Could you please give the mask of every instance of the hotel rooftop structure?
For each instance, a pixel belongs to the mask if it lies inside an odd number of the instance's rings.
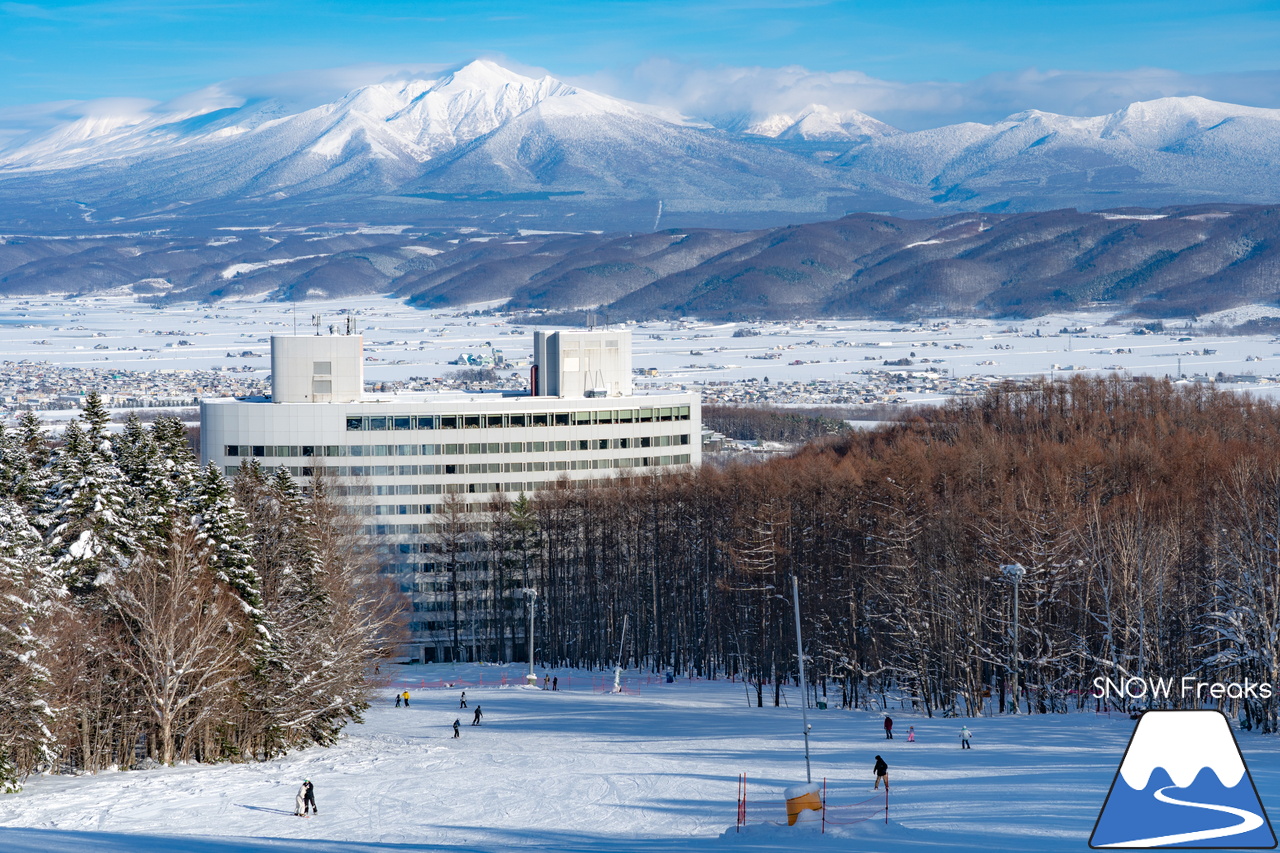
[[[466,659],[523,659],[526,653],[518,583],[510,579],[498,590],[488,555],[482,545],[472,548],[460,580],[465,596],[453,588],[455,563],[446,567],[445,524],[447,513],[468,512],[472,530],[483,529],[483,514],[500,494],[512,501],[563,479],[587,481],[652,473],[700,464],[700,414],[698,393],[633,395],[629,331],[535,332],[531,392],[503,392],[375,395],[364,393],[362,336],[356,335],[273,336],[271,397],[210,399],[201,404],[201,456],[232,474],[251,457],[270,470],[282,466],[299,478],[330,474],[372,538],[382,570],[395,578],[412,602],[409,656],[427,661]]]

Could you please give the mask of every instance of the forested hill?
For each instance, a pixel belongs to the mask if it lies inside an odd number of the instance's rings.
[[[1102,212],[969,213],[925,220],[873,214],[753,231],[686,228],[640,233],[545,233],[408,229],[393,234],[326,226],[253,232],[87,236],[73,240],[15,236],[0,240],[0,295],[116,293],[164,303],[258,297],[292,302],[386,293],[425,309],[506,300],[505,310],[560,313],[553,319],[573,320],[581,308],[595,306],[614,320],[683,317],[742,320],[828,317],[1023,316],[1094,307],[1145,317],[1181,317],[1276,300],[1280,242],[1280,208],[1230,205]]]

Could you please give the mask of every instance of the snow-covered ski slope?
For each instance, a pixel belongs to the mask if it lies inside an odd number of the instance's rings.
[[[669,853],[706,850],[990,851],[1083,851],[1132,731],[1131,720],[1083,714],[966,720],[928,718],[892,704],[896,739],[885,741],[880,713],[810,710],[814,777],[827,780],[832,803],[871,798],[873,756],[884,755],[893,787],[890,819],[818,833],[818,826],[754,825],[735,833],[736,778],[748,774],[750,817],[786,821],[781,806],[762,806],[805,777],[798,696],[792,687],[783,708],[749,706],[742,683],[627,678],[639,694],[611,695],[594,692],[612,677],[557,669],[561,689],[555,693],[518,686],[523,666],[385,666],[392,676],[365,720],[332,749],[310,749],[265,764],[180,767],[79,777],[34,777],[20,795],[0,797],[0,849],[8,853],[72,853],[134,851],[329,853],[333,851],[609,851],[619,853]],[[1237,735],[1265,807],[1280,814],[1280,739],[1240,731]],[[305,820],[292,816],[294,794],[304,777],[315,782],[319,816]],[[422,682],[477,682],[482,675],[486,686],[467,686],[468,709],[458,709],[460,686],[422,689]],[[973,750],[961,751],[957,734],[963,722],[973,730]],[[394,708],[394,693],[408,687],[411,707]],[[485,710],[482,726],[469,725],[477,703]],[[451,739],[454,718],[462,719],[461,739]],[[917,743],[905,740],[909,725],[916,727]]]

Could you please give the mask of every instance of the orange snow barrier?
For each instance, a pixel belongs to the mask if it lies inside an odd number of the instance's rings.
[[[760,815],[762,810],[766,814],[785,804],[788,825],[793,826],[799,823],[821,823],[823,833],[827,825],[851,825],[877,819],[883,814],[883,820],[887,825],[889,812],[889,792],[855,803],[832,803],[827,797],[825,777],[821,786],[815,784],[795,786],[784,791],[785,801],[751,800],[753,806],[750,817],[748,813],[747,775],[740,773],[738,780],[737,831],[751,823],[764,823],[781,826],[783,822]],[[807,815],[809,810],[816,811],[818,815]]]
[[[794,826],[801,812],[808,809],[820,812],[823,810],[823,803],[819,793],[821,787],[815,783],[794,786],[784,790],[784,795],[789,826]]]

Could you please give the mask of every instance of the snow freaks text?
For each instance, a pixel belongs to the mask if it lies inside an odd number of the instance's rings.
[[[1100,676],[1093,679],[1093,697],[1105,699],[1168,699],[1172,697],[1201,700],[1236,699],[1270,699],[1275,693],[1273,686],[1266,682],[1255,682],[1246,678],[1243,682],[1205,682],[1188,675],[1181,678],[1133,677],[1112,679],[1111,677]]]

